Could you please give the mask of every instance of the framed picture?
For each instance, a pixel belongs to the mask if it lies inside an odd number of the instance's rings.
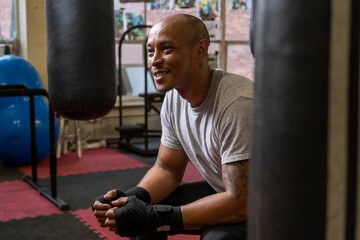
[[[198,0],[198,13],[199,17],[203,20],[215,20],[219,15],[219,0]]]
[[[195,7],[196,1],[194,0],[175,0],[175,5],[179,8],[190,8]]]
[[[173,8],[173,4],[170,4],[174,1],[166,0],[155,0],[154,2],[150,2],[150,10],[169,10]]]
[[[236,9],[247,10],[248,6],[247,1],[245,0],[227,0],[227,9],[232,10]]]
[[[145,24],[144,23],[144,20],[143,15],[140,11],[124,11],[124,31],[134,26],[141,25]],[[144,28],[136,28],[127,34],[126,39],[129,40],[144,40],[146,35],[146,29]]]
[[[115,36],[116,38],[120,38],[124,32],[124,14],[123,10],[115,10]]]

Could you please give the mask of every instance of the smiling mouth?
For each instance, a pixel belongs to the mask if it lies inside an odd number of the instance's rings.
[[[154,77],[156,78],[160,78],[168,74],[170,72],[166,71],[157,71],[153,73]]]

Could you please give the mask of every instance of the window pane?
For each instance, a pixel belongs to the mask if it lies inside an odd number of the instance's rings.
[[[13,24],[11,19],[12,17],[11,11],[12,13],[12,4],[13,0],[0,0],[0,35],[3,37],[7,38],[14,37],[12,33],[11,32],[11,27],[13,27],[14,21]]]
[[[226,13],[226,40],[239,40],[248,41],[249,39],[249,28],[251,13],[251,9],[248,8],[247,10],[238,9],[232,10],[227,10]]]
[[[219,44],[217,43],[212,42],[209,47],[208,54],[209,65],[213,68],[220,68],[219,57]]]
[[[252,0],[225,0],[226,2],[226,40],[236,40],[249,41],[249,27],[251,15],[252,4]]]
[[[243,43],[228,45],[227,54],[227,71],[233,73],[242,75],[247,77],[252,80],[254,80],[254,59],[250,51],[249,44],[249,28],[251,16],[251,12],[252,8],[250,0],[227,0],[226,19],[226,41],[242,41]]]
[[[254,61],[255,61],[251,54],[250,49],[248,45],[230,45],[228,46],[227,67],[227,71],[233,73],[242,75],[249,78],[249,79],[254,80]]]

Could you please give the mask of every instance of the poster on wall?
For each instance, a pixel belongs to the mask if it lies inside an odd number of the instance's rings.
[[[175,5],[179,8],[190,8],[195,7],[196,1],[194,0],[175,0]]]
[[[133,26],[142,25],[144,24],[144,20],[143,15],[141,12],[142,11],[124,11],[124,31],[125,31]],[[146,29],[142,28],[135,28],[127,34],[126,39],[129,40],[144,40],[145,38],[146,33]]]
[[[232,10],[239,9],[243,10],[247,10],[248,9],[248,5],[246,0],[227,0],[227,9]]]
[[[123,10],[115,10],[115,36],[116,38],[120,38],[124,32],[124,16],[123,18],[124,13]]]
[[[173,9],[174,5],[173,7],[174,3],[173,5],[173,0],[155,0],[154,2],[150,2],[150,10],[169,10]]]
[[[198,14],[201,19],[205,21],[207,20],[208,21],[215,20],[219,15],[219,0],[198,0],[198,5],[197,3],[198,9]]]

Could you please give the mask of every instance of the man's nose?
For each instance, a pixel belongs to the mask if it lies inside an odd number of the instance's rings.
[[[153,56],[150,60],[149,58],[149,65],[152,66],[158,66],[163,63],[163,59],[161,55],[158,51],[155,51]]]

